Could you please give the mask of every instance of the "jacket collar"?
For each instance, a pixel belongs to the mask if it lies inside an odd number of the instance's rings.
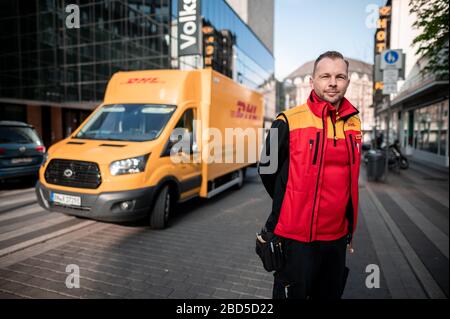
[[[336,111],[335,107],[328,102],[321,99],[317,95],[313,89],[307,101],[307,103],[311,111],[317,116],[321,118],[324,110],[326,107],[325,113],[325,117],[331,110],[334,118],[336,114],[335,110]],[[359,111],[344,97],[341,102],[339,109],[339,114],[340,118],[346,119],[351,116],[359,113]]]

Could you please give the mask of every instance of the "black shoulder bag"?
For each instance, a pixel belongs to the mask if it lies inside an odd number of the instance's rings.
[[[269,272],[275,271],[279,271],[284,266],[285,256],[283,249],[284,247],[282,239],[272,233],[267,233],[260,234],[262,233],[257,233],[256,243],[256,247],[255,249],[257,254],[260,258],[263,264],[264,269]]]

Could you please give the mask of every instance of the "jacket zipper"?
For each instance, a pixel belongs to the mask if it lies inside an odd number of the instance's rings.
[[[318,177],[316,182],[316,186],[312,211],[311,225],[310,228],[310,243],[312,240],[312,233],[314,218],[314,214],[317,197],[318,188],[319,184],[322,162],[324,150],[324,139],[326,132],[325,133],[325,128],[326,124],[324,120],[324,113],[325,107],[322,113],[322,122],[324,133],[323,135],[322,133],[322,145],[321,160],[320,158]],[[316,148],[316,152],[315,157],[317,157],[318,144],[317,142]],[[317,133],[317,138],[320,138],[320,132]]]
[[[348,199],[352,200],[353,179],[352,174],[353,176],[353,168],[350,164],[350,198]],[[353,165],[355,162],[354,150],[352,134],[349,134],[349,137],[353,155],[352,161],[353,159]],[[347,140],[347,138],[345,138],[346,145],[349,158],[350,160],[350,153],[349,146]],[[352,228],[350,231],[351,237],[353,233],[354,221],[354,215],[353,218],[353,223]],[[351,242],[348,244],[350,245],[349,248],[352,249]],[[351,211],[352,215],[354,214],[354,211]],[[344,121],[344,128],[345,126],[345,119]],[[349,117],[353,115],[352,113]],[[345,129],[344,131],[344,136],[345,134]]]
[[[349,134],[350,141],[352,153],[352,161],[354,165],[355,163],[355,153],[353,141],[352,134]]]
[[[333,131],[333,139],[334,147],[336,147],[336,130],[335,123],[333,121],[332,115],[332,111],[330,111],[330,119],[332,123]]]
[[[353,168],[350,164],[350,196],[349,200],[352,200],[352,172]],[[346,143],[348,155],[348,156],[350,160],[350,152],[347,140],[346,138]],[[349,134],[350,141],[353,151],[352,135],[353,134]],[[353,233],[353,229],[351,229],[350,232],[351,235]],[[354,212],[352,211],[351,213],[353,214]],[[354,215],[353,218],[354,220]],[[345,126],[345,123],[344,124]],[[345,132],[344,133],[345,135]]]
[[[318,149],[320,141],[320,132],[317,132],[316,137],[316,143],[314,155],[313,161],[313,165],[316,165],[318,153]]]

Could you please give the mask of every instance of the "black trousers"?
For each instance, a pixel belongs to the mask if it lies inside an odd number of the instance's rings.
[[[349,268],[345,267],[347,239],[344,237],[334,241],[317,241],[310,243],[303,243],[291,239],[283,238],[284,249],[285,253],[285,266],[279,271],[274,273],[273,299],[323,299],[327,300],[340,299],[342,295]]]

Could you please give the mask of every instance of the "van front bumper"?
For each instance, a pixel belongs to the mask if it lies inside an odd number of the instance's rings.
[[[133,221],[141,219],[145,217],[149,214],[154,193],[154,187],[126,191],[112,192],[96,194],[90,194],[78,193],[56,190],[46,187],[38,181],[35,188],[38,201],[41,207],[47,210],[57,212],[103,221],[114,222],[118,222]],[[52,202],[51,199],[51,192],[66,195],[81,197],[81,206],[67,206]],[[126,210],[120,205],[125,202],[128,204]]]

